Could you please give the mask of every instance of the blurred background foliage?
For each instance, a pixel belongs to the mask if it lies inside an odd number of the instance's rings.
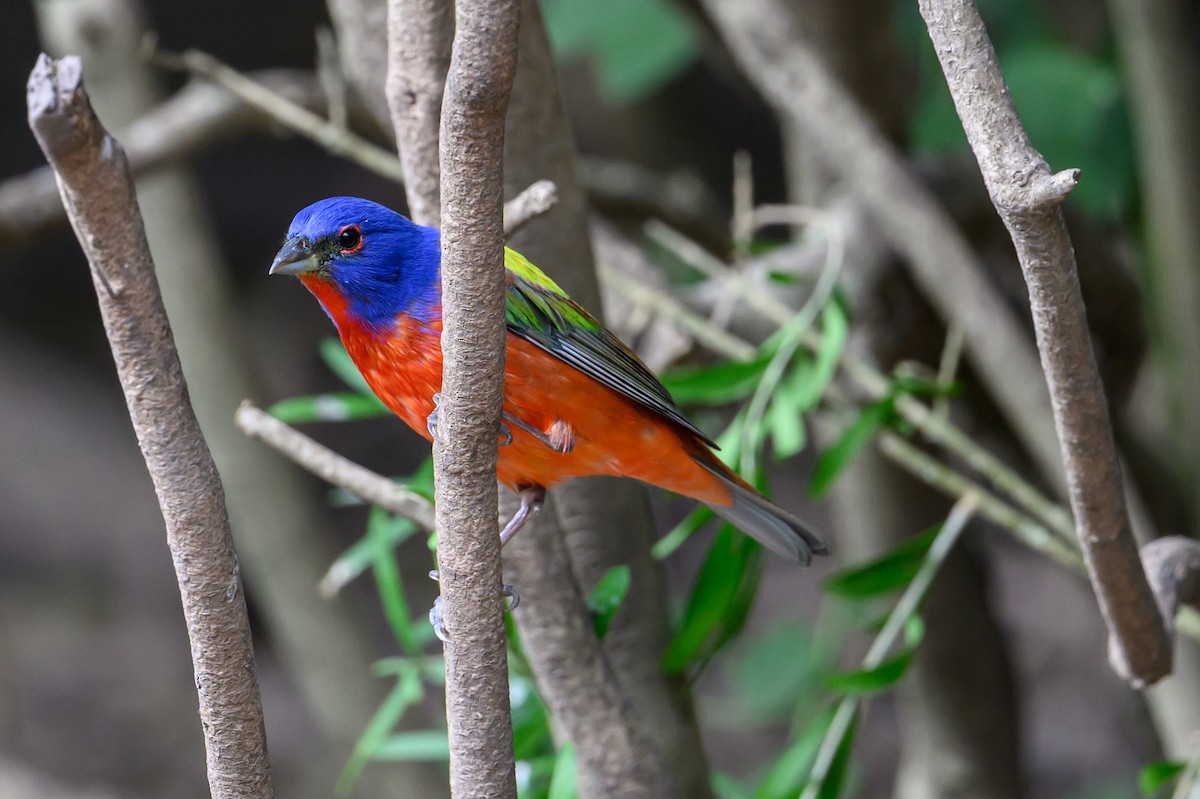
[[[669,577],[673,634],[662,664],[689,684],[720,799],[917,795],[955,780],[913,777],[904,755],[917,737],[959,736],[1004,750],[1010,726],[1017,752],[998,759],[1006,773],[968,796],[1092,798],[1168,795],[1195,778],[1196,763],[1151,721],[1151,712],[1107,670],[1102,626],[1086,585],[989,525],[974,523],[959,545],[971,562],[967,588],[947,577],[924,615],[917,611],[965,520],[948,515],[951,503],[910,490],[895,499],[904,540],[857,544],[819,502],[848,477],[882,432],[912,432],[894,410],[902,395],[952,407],[974,438],[1026,475],[1033,471],[970,371],[936,373],[945,332],[902,275],[872,283],[890,339],[874,356],[890,379],[883,397],[847,396],[834,379],[857,330],[879,322],[879,311],[838,289],[819,293],[819,270],[766,272],[767,290],[814,297],[806,324],[778,329],[758,319],[724,318],[749,351],[739,356],[691,341],[668,352],[635,324],[627,329],[685,409],[720,443],[727,461],[827,532],[838,559],[800,573],[762,554],[756,544],[674,497],[653,497],[664,535],[655,550]],[[68,231],[60,224],[5,231],[7,289],[0,297],[0,660],[0,795],[182,797],[205,795],[187,652],[153,499],[127,429],[83,264]],[[722,258],[738,262],[782,249],[790,234],[778,224],[747,241],[728,227],[735,152],[749,152],[756,203],[787,200],[786,133],[733,63],[698,4],[671,0],[543,0],[544,12],[593,205],[638,245],[661,281],[710,321],[723,313],[704,304],[704,274],[643,229],[646,220],[663,217]],[[436,587],[426,578],[434,542],[413,524],[299,477],[318,504],[319,547],[296,544],[295,559],[331,567],[322,585],[363,647],[362,658],[332,659],[345,684],[367,686],[332,729],[307,695],[286,627],[266,608],[264,574],[248,573],[247,591],[262,637],[258,644],[279,795],[429,796],[441,778],[447,752],[440,706],[441,654],[425,617]],[[1107,293],[1091,308],[1117,416],[1141,448],[1131,461],[1161,527],[1186,532],[1188,473],[1163,473],[1163,381],[1143,364],[1144,318],[1133,284],[1147,281],[1147,229],[1126,77],[1105,5],[1093,1],[985,0],[980,3],[1019,112],[1034,142],[1054,168],[1080,167],[1084,179],[1067,202],[1086,287]],[[210,237],[166,245],[210,254],[256,400],[349,456],[432,496],[428,450],[374,399],[301,291],[264,278],[291,213],[323,195],[358,194],[401,206],[401,190],[294,137],[255,134],[220,142],[195,154],[189,174]],[[1019,309],[1022,286],[986,201],[915,2],[896,0],[883,24],[903,66],[898,76],[904,117],[896,141],[995,269],[996,290]],[[320,0],[278,6],[248,0],[191,5],[145,0],[147,24],[165,48],[207,50],[242,70],[314,66],[313,30],[326,21]],[[574,753],[561,743],[510,625],[517,776],[526,799],[574,797]],[[56,0],[13,3],[1,32],[0,173],[11,178],[40,167],[19,97]],[[980,626],[997,629],[997,696],[970,695],[912,668],[953,607],[969,619],[970,594],[989,608]],[[925,689],[952,698],[972,729],[918,732],[910,714]],[[601,637],[629,591],[629,569],[609,570],[587,599]],[[294,628],[328,650],[321,628],[300,613]],[[682,186],[683,206],[641,195]],[[629,298],[608,290],[608,312],[622,318]],[[1089,253],[1099,250],[1109,272],[1088,272]],[[157,77],[171,91],[183,85],[177,74]],[[1187,31],[1200,34],[1194,9],[1187,11]],[[915,747],[936,772],[938,754]],[[832,245],[815,225],[803,236]],[[941,645],[971,651],[973,638]],[[958,668],[987,671],[965,657]]]

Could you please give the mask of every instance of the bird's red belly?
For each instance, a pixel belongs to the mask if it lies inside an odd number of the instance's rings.
[[[508,425],[512,441],[498,450],[498,479],[511,488],[537,485],[550,487],[572,477],[591,475],[627,476],[708,502],[724,505],[731,501],[729,491],[692,459],[691,450],[699,445],[675,425],[603,385],[523,339],[509,333],[506,360],[504,411],[534,429],[548,433],[558,424],[558,433],[570,433],[572,447],[563,453],[513,423]],[[429,438],[427,419],[434,409],[433,397],[441,387],[441,350],[436,333],[414,334],[369,342],[343,337],[349,353],[370,385],[383,402],[420,435]]]

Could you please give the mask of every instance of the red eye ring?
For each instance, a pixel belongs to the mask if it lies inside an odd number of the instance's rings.
[[[337,235],[337,243],[343,254],[348,254],[356,252],[362,248],[362,232],[359,224],[351,224],[345,226],[340,229]]]

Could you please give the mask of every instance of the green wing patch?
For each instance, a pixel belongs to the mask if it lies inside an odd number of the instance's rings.
[[[681,414],[667,390],[639,359],[636,355],[585,310],[569,298],[561,288],[519,253],[506,248],[505,261],[508,272],[506,303],[506,323],[511,332],[532,343],[611,389],[683,427],[712,447],[717,444]]]

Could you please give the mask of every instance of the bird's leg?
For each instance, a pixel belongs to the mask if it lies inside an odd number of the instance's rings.
[[[508,543],[512,538],[542,507],[545,499],[546,490],[542,485],[523,488],[519,493],[520,507],[500,533],[501,548]],[[429,613],[429,619],[437,637],[445,644],[450,640],[444,626],[441,608],[442,597],[438,595]],[[519,605],[520,597],[514,586],[505,583],[500,594],[509,600],[505,611],[511,611]],[[433,570],[429,572],[430,578],[437,581],[440,575],[438,570]]]
[[[573,427],[568,423],[560,419],[555,421],[548,431],[543,431],[504,410],[502,414],[503,419],[534,437],[553,450],[564,454],[569,453],[573,450],[575,433]]]
[[[439,440],[437,431],[438,411],[442,397],[441,392],[433,394],[434,409],[427,418],[427,429],[432,439],[436,441]],[[503,421],[500,424],[500,439],[497,445],[501,447],[511,444],[513,439],[511,431]],[[508,418],[507,413],[504,418]]]
[[[520,507],[502,530],[500,534],[501,547],[507,544],[532,516],[541,510],[545,499],[546,489],[541,486],[533,486],[524,488],[519,491]]]

